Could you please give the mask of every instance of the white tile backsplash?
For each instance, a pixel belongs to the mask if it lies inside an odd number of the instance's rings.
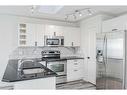
[[[82,51],[81,53],[80,47],[74,47],[76,48],[72,47],[20,47],[16,48],[10,55],[9,57],[10,59],[14,59],[29,58],[41,58],[41,52],[44,50],[59,50],[61,53],[61,57],[77,56],[82,56]]]

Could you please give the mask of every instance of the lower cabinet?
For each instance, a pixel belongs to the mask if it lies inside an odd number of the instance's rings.
[[[45,78],[41,78],[39,79],[27,80],[23,81],[15,82],[14,87],[14,89],[27,89],[25,90],[30,89],[37,89],[35,90],[39,89],[43,89],[41,90],[46,89],[50,89],[48,90],[52,89],[56,89],[56,77],[49,77]]]
[[[84,73],[84,62],[83,61],[85,60],[81,59],[75,59],[73,60],[67,60],[67,81],[73,81],[81,79],[83,79]]]
[[[12,86],[3,86],[5,87],[0,87],[0,90],[13,90],[15,88]]]

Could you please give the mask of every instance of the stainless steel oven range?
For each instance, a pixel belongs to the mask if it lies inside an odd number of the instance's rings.
[[[61,83],[66,82],[66,73],[67,69],[66,71],[67,67],[67,66],[66,62],[67,64],[66,60],[61,60],[60,57],[60,51],[56,50],[44,50],[46,51],[42,51],[42,59],[46,61],[46,62],[45,66],[56,73],[57,73],[56,83],[59,84],[57,83]]]

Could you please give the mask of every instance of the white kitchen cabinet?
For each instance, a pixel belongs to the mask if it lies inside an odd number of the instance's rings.
[[[118,31],[126,29],[125,28],[126,21],[127,17],[127,15],[123,15],[123,16],[118,17],[108,20],[104,21],[102,24],[102,32],[107,32]]]
[[[74,27],[64,27],[64,45],[67,46],[80,46],[80,28]]]
[[[56,89],[56,77],[49,77],[47,78],[41,78],[37,79],[27,80],[16,82],[14,84],[14,89],[19,89],[23,90],[23,89],[27,90],[30,89],[28,90],[32,89],[30,90],[34,89],[37,90],[42,89],[40,90],[47,89],[51,89],[49,90],[54,89]]]
[[[31,23],[27,24],[26,25],[26,45],[29,46],[35,46],[36,36],[36,25]]]
[[[80,28],[74,27],[61,26],[51,25],[46,25],[45,31],[45,35],[55,36],[53,35],[60,36],[64,36],[64,46],[80,46]]]
[[[84,62],[83,61],[85,60],[81,59],[75,59],[73,60],[67,60],[67,81],[72,81],[76,80],[83,79],[84,75]]]
[[[41,24],[36,24],[36,38],[37,46],[44,46],[44,37],[45,33],[44,35],[45,31],[45,25]]]
[[[5,87],[0,87],[0,90],[13,90],[15,88],[12,86],[3,86]]]
[[[18,44],[19,42],[18,46],[35,46],[36,43],[38,47],[39,46],[44,46],[44,35],[57,36],[64,36],[64,46],[80,46],[80,28],[76,27],[59,26],[55,25],[47,25],[39,24],[29,23],[25,23],[20,25],[19,23],[18,34]]]
[[[0,85],[0,90],[13,90],[14,88],[13,82],[2,82],[1,80]]]
[[[63,26],[51,25],[46,25],[45,30],[45,35],[56,36],[63,36],[63,32],[64,30]]]
[[[39,46],[43,46],[44,44],[44,38],[45,26],[42,24],[37,24],[29,23],[25,23],[25,24],[19,24],[18,31],[18,43],[19,41],[18,46],[35,46],[35,45]],[[25,27],[22,28],[23,25],[26,27],[24,28]]]

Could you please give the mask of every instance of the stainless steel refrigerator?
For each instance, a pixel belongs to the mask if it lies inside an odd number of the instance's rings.
[[[97,68],[96,83],[97,89],[124,89],[126,85],[125,84],[126,79],[125,75],[126,71],[125,72],[126,67],[125,56],[125,37],[126,39],[125,35],[126,35],[125,31],[113,31],[115,32],[100,33],[96,35],[96,58]]]

